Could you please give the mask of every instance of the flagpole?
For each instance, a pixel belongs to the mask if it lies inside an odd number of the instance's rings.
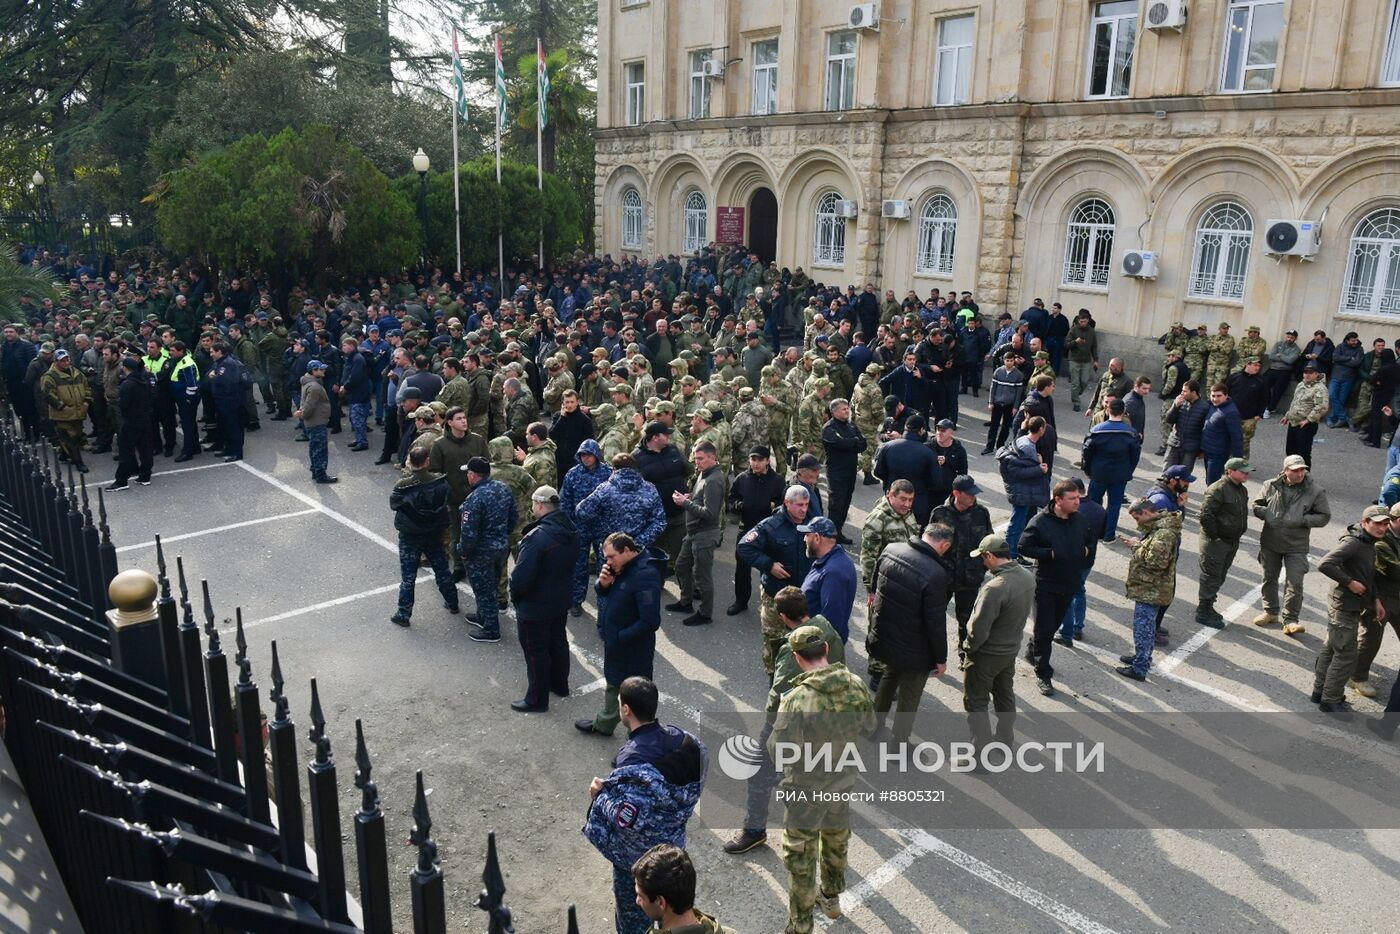
[[[496,108],[495,132],[496,178],[499,194],[501,183],[501,156],[502,110],[501,102],[498,98]],[[503,231],[503,215],[498,212],[498,264],[500,300],[506,301],[505,293]],[[496,64],[498,80],[502,73],[502,51],[500,34],[495,36],[496,50]],[[498,86],[497,95],[501,95],[502,91]]]
[[[543,192],[543,181],[542,138],[546,101],[544,97],[546,89],[544,80],[545,72],[545,64],[542,38],[537,38],[537,179],[539,192]],[[542,209],[539,242],[539,257],[541,269],[547,273],[544,245],[543,211]],[[543,197],[540,203],[543,209]]]
[[[456,243],[456,269],[459,277],[462,273],[461,215],[460,200],[458,123],[458,104],[454,98],[452,110],[453,150],[453,170],[454,208]],[[454,57],[457,57],[457,36],[455,28],[453,37],[454,49]]]

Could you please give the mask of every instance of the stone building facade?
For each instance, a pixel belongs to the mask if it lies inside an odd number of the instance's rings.
[[[1091,310],[1105,332],[1153,338],[1175,321],[1260,325],[1272,341],[1288,326],[1395,337],[1400,325],[1400,15],[1396,0],[890,0],[874,5],[879,28],[851,28],[852,17],[869,20],[870,5],[812,0],[600,0],[596,198],[599,252],[683,255],[702,242],[736,238],[788,268],[803,267],[817,282],[870,283],[895,290],[970,289],[985,308],[1017,310],[1037,297]],[[1312,258],[1275,256],[1266,245],[1270,220],[1307,220],[1321,225],[1320,245]],[[1123,275],[1121,263],[1128,250],[1151,250],[1159,263],[1155,279]],[[1185,10],[1180,28],[1149,28],[1148,19]],[[909,217],[882,217],[884,201],[902,201]]]

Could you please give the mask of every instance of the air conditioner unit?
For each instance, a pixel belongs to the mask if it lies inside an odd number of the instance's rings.
[[[1266,243],[1265,250],[1267,254],[1279,256],[1295,256],[1305,259],[1312,259],[1318,252],[1320,245],[1320,224],[1314,221],[1302,220],[1271,219],[1267,221],[1265,239]]]
[[[722,59],[711,59],[703,62],[701,69],[702,75],[706,78],[719,79],[723,79],[725,64]]]
[[[1129,250],[1123,256],[1121,264],[1122,274],[1131,277],[1147,279],[1156,279],[1158,272],[1158,262],[1156,253],[1151,251]]]
[[[858,203],[853,200],[840,200],[836,202],[835,215],[845,218],[855,218],[858,214]]]
[[[1186,0],[1150,0],[1147,6],[1145,20],[1145,28],[1157,30],[1172,29],[1180,30],[1185,26],[1187,15]]]
[[[878,31],[879,27],[879,3],[864,3],[851,7],[848,20],[849,26],[853,28]]]
[[[896,219],[908,219],[911,215],[910,203],[906,200],[884,200],[882,203],[882,217]]]

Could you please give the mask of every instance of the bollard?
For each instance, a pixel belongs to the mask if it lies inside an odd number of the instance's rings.
[[[168,688],[160,637],[159,614],[155,605],[157,582],[149,573],[133,568],[114,577],[108,589],[111,600],[116,609],[107,612],[111,641],[112,661],[119,670],[163,689]]]

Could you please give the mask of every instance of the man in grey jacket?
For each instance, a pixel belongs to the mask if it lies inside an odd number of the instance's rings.
[[[1330,509],[1325,490],[1309,476],[1309,468],[1302,456],[1297,454],[1285,457],[1282,473],[1265,485],[1262,495],[1253,502],[1253,515],[1264,521],[1260,536],[1260,561],[1263,571],[1262,596],[1265,610],[1253,619],[1255,625],[1266,626],[1280,621],[1278,578],[1281,570],[1286,574],[1286,586],[1282,608],[1283,634],[1295,635],[1304,631],[1304,627],[1298,620],[1304,594],[1303,579],[1308,567],[1307,557],[1311,529],[1325,526],[1330,520]]]
[[[671,499],[684,510],[685,537],[676,560],[675,571],[681,599],[667,606],[669,611],[692,613],[682,621],[685,626],[705,625],[712,621],[714,593],[713,574],[714,555],[722,540],[722,523],[726,490],[726,477],[718,465],[717,451],[712,443],[705,441],[696,446],[693,453],[697,474],[691,493],[674,492]]]
[[[1015,713],[1013,679],[1020,638],[1034,603],[1036,584],[1031,572],[1011,557],[1011,549],[1003,537],[993,534],[985,537],[969,555],[980,559],[991,574],[979,592],[968,627],[968,634],[963,646],[964,708],[967,713],[973,742],[980,749],[993,737],[987,710],[989,698],[997,714],[996,738],[1008,744],[1012,744]]]

